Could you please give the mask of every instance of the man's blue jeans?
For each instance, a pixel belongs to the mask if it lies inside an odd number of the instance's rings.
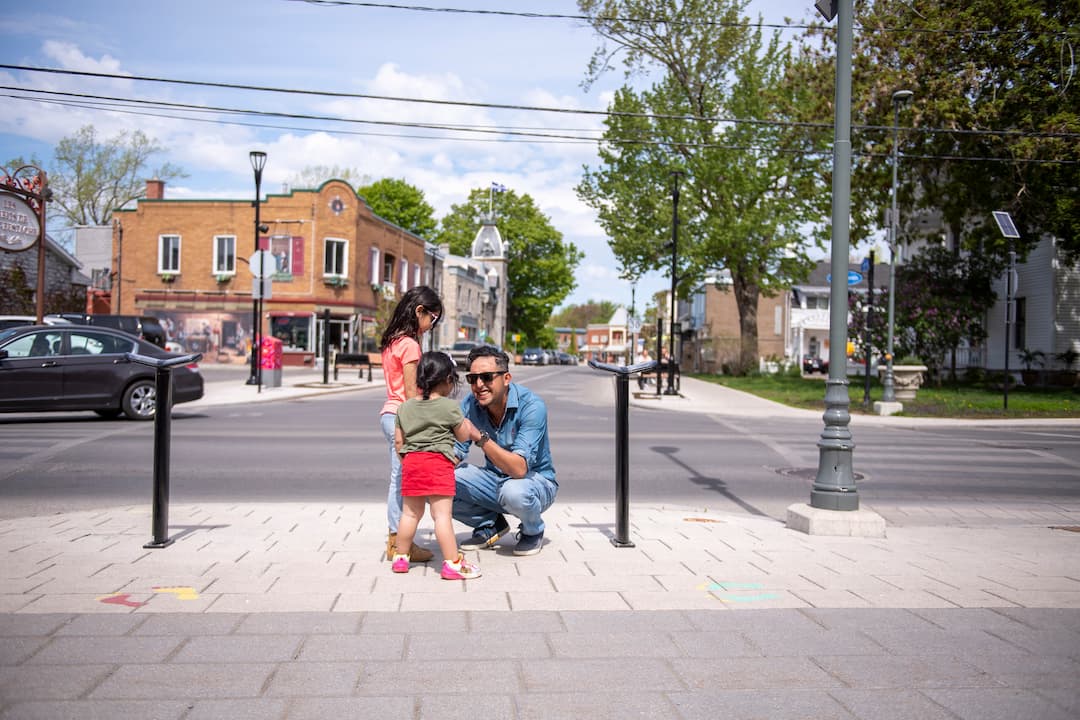
[[[520,519],[522,532],[527,535],[536,535],[544,531],[545,525],[541,516],[554,502],[558,486],[537,473],[531,473],[524,478],[518,479],[507,478],[479,466],[463,463],[455,469],[456,493],[453,505],[453,518],[473,529],[484,526],[493,526],[499,513],[512,515]]]
[[[396,415],[392,413],[385,413],[380,416],[381,428],[389,446],[390,464],[390,476],[387,500],[387,520],[389,532],[396,533],[402,512],[402,498],[401,493],[402,471],[400,457],[396,451],[394,442],[396,423]]]

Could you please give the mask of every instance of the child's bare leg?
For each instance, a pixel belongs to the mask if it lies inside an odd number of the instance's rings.
[[[453,496],[432,495],[428,498],[430,505],[430,510],[435,526],[435,535],[444,559],[450,562],[455,562],[458,557],[458,547],[452,524],[452,514]],[[399,527],[399,539],[400,537],[400,525]]]
[[[419,522],[423,515],[425,504],[427,498],[423,496],[403,496],[403,502],[402,515],[399,523],[396,543],[397,547],[396,553],[405,555],[409,554]]]

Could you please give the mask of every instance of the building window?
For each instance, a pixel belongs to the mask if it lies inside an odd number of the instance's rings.
[[[422,284],[422,267],[417,264],[413,264],[413,287],[418,286]]]
[[[177,235],[161,235],[159,239],[158,264],[158,274],[164,274],[180,273],[181,236]]]
[[[274,260],[275,280],[287,280],[291,279],[292,273],[292,240],[291,236],[274,236],[270,238],[270,250]]]
[[[377,285],[380,283],[379,270],[379,259],[380,251],[376,248],[370,248],[370,280],[372,285]]]
[[[404,259],[400,260],[399,276],[398,274],[400,292],[405,293],[408,289],[409,276],[408,269],[408,261]]]
[[[214,265],[213,273],[216,275],[235,274],[236,250],[236,240],[235,236],[227,235],[219,235],[214,237]]]
[[[334,276],[343,277],[347,276],[348,241],[335,238],[326,238],[324,241],[324,276]]]
[[[395,257],[389,254],[384,254],[383,267],[382,282],[388,284],[393,284],[394,265],[396,261]]]

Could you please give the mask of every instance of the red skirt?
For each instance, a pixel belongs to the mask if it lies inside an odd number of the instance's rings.
[[[456,490],[455,486],[454,465],[443,453],[425,452],[411,452],[402,457],[402,496],[427,496],[431,495],[454,496]]]

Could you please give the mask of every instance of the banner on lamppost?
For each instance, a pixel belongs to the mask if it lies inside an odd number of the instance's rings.
[[[0,248],[12,252],[24,251],[32,247],[38,240],[40,233],[40,226],[37,214],[26,201],[15,195],[5,192],[0,192]]]

